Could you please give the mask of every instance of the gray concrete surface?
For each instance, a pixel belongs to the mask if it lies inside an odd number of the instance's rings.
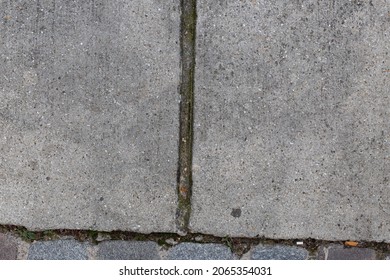
[[[179,29],[180,21],[179,2],[172,0],[165,1],[139,0],[81,0],[67,1],[53,0],[39,1],[24,0],[20,1],[0,1],[0,182],[0,224],[22,225],[34,230],[61,228],[107,230],[117,229],[140,232],[163,231],[175,232],[176,186],[179,97],[178,89],[180,68]]]
[[[390,241],[390,190],[389,186],[390,162],[390,98],[390,56],[390,3],[386,0],[360,1],[283,1],[220,1],[198,0],[197,51],[195,81],[195,133],[193,169],[193,202],[190,226],[192,231],[224,236],[264,236],[270,238],[311,238],[331,240],[359,240]]]
[[[389,135],[390,131],[390,60],[390,4],[388,0],[357,1],[269,0],[222,1],[198,0],[197,50],[195,81],[195,102],[193,178],[190,231],[213,235],[299,239],[390,241]],[[180,1],[102,0],[0,1],[0,224],[22,225],[32,230],[67,229],[119,230],[137,232],[176,232],[179,111],[180,53]]]

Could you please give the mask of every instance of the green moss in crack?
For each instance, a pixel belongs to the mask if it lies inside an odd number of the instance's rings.
[[[37,236],[35,232],[27,230],[28,229],[22,228],[20,228],[16,230],[17,233],[21,239],[27,242],[32,242],[36,240],[37,238]]]
[[[99,233],[98,231],[90,230],[88,230],[87,233],[88,238],[90,239],[93,244],[97,244],[98,243],[97,240]]]
[[[229,247],[232,252],[234,252],[233,240],[232,239],[230,236],[226,236],[222,238],[222,242],[228,247]]]

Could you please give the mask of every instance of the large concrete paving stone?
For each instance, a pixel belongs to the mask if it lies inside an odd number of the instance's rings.
[[[144,232],[159,231],[175,231],[177,151],[179,98],[180,50],[179,43],[180,21],[179,3],[175,1],[129,0],[106,1],[102,0],[75,0],[67,1],[53,0],[37,1],[0,1],[0,96],[0,224],[18,224],[32,229],[65,228],[108,230],[127,230]]]
[[[362,1],[285,1],[281,0],[227,1],[198,0],[198,8],[195,101],[193,188],[193,204],[190,225],[192,231],[225,236],[265,236],[271,238],[314,238],[330,240],[362,240],[390,241],[390,157],[390,97],[390,59],[390,25],[389,2],[384,0]]]

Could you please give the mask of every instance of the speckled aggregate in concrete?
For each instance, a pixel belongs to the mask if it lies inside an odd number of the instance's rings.
[[[177,149],[179,122],[179,95],[178,91],[180,67],[179,27],[180,23],[179,2],[170,0],[157,3],[151,0],[116,0],[112,1],[90,0],[63,1],[59,0],[37,1],[0,1],[0,210],[0,224],[22,225],[34,230],[65,228],[73,229],[120,230],[143,232],[175,232]]]
[[[192,217],[189,225],[192,231],[224,236],[255,236],[271,238],[312,238],[328,240],[359,240],[390,241],[390,181],[390,121],[390,62],[389,58],[390,40],[389,2],[384,0],[362,1],[283,1],[222,1],[198,0],[197,49],[195,83],[195,104]]]

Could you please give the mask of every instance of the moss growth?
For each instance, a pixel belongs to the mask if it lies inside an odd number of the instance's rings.
[[[31,242],[35,240],[36,240],[36,236],[35,232],[29,231],[26,229],[18,229],[17,232],[20,238],[25,241],[27,242]]]
[[[234,252],[233,241],[231,237],[230,236],[226,236],[222,238],[222,242],[228,247],[229,247],[232,252]]]
[[[91,230],[87,231],[88,238],[90,239],[92,243],[97,244],[97,240],[99,233],[99,232],[94,230]]]

